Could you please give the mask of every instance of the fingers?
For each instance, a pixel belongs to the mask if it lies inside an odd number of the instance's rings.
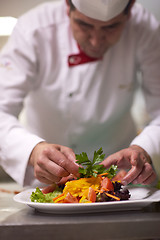
[[[36,178],[40,181],[47,184],[50,184],[54,182],[59,182],[63,177],[67,177],[71,174],[75,175],[78,174],[79,165],[76,162],[75,155],[72,149],[60,145],[50,144],[49,144],[45,142],[38,144],[33,150],[30,157],[30,162],[34,167],[34,173]]]
[[[130,161],[132,166],[130,171],[128,173],[123,179],[123,184],[125,185],[132,182],[134,184],[150,184],[156,179],[156,175],[150,163],[151,161],[150,157],[145,150],[138,146],[134,146],[136,145],[129,147],[130,155]]]
[[[132,166],[130,170],[127,175],[123,178],[123,182],[121,182],[125,185],[126,185],[132,182],[136,179],[138,178],[138,177],[141,173],[144,167],[144,163],[139,153],[133,151],[132,153],[131,151],[130,161]]]
[[[48,168],[51,169],[50,172],[55,171],[55,165],[53,164],[57,164],[58,166],[57,168],[56,166],[56,171],[58,171],[58,176],[66,177],[71,173],[75,175],[78,173],[79,166],[76,162],[75,155],[72,149],[71,149],[67,147],[56,145],[56,148],[54,145],[53,148],[49,149],[46,150],[46,155],[47,153],[48,157],[52,162]],[[59,168],[60,167],[62,168]],[[67,172],[67,175],[66,174]]]
[[[104,167],[108,168],[112,165],[116,165],[119,167],[117,168],[122,168],[127,169],[131,167],[131,164],[129,158],[129,151],[128,149],[124,149],[120,151],[118,151],[118,152],[111,155],[106,158],[102,163],[104,166]]]
[[[122,182],[125,186],[126,185],[130,183],[137,184],[150,184],[155,181],[156,177],[156,173],[154,171],[152,167],[149,163],[145,162],[147,163],[142,164],[144,165],[137,164],[137,166],[133,166],[131,169],[123,179]]]
[[[103,161],[101,163],[106,169],[110,167],[112,165],[117,165],[117,160],[116,156],[111,155],[108,157]]]
[[[153,171],[151,175],[144,181],[143,182],[142,184],[147,185],[151,184],[156,180],[157,176],[155,172]]]
[[[64,177],[65,177],[69,175],[69,174],[65,169],[54,163],[54,162],[47,159],[42,159],[45,161],[41,161],[37,162],[37,163],[34,169],[35,175],[36,178],[40,181],[44,183],[49,184],[55,182],[59,182],[63,176]]]
[[[139,184],[137,183],[144,184],[150,184],[156,179],[156,175],[152,167],[149,163],[145,163],[140,173],[132,182],[134,184]]]
[[[66,183],[68,181],[73,180],[78,178],[75,178],[75,176],[71,174],[69,176],[65,177],[63,177],[58,183],[58,185],[62,185]]]
[[[107,157],[102,163],[106,168],[109,168],[112,164],[116,165],[120,169],[130,169],[127,174],[123,177],[122,182],[125,185],[130,184],[128,183],[141,184],[150,184],[155,181],[156,177],[156,174],[151,165],[151,161],[150,157],[145,150],[140,147],[136,145],[134,145],[122,150]]]
[[[75,164],[76,161],[75,154],[73,150],[67,147],[63,146],[61,146],[60,150],[66,157],[67,158],[71,161],[73,161]]]

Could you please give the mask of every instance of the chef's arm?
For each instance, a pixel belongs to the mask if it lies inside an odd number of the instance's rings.
[[[139,39],[137,39],[137,47],[136,52],[137,60],[141,74],[141,87],[145,102],[146,110],[148,115],[149,121],[147,126],[145,126],[141,133],[131,142],[131,145],[136,145],[140,147],[146,151],[150,157],[153,165],[160,180],[160,51],[158,51],[160,44],[160,23],[152,16],[148,14],[148,19],[144,19],[148,22],[147,28],[143,28],[140,23],[137,27],[137,31],[139,31]]]
[[[30,90],[34,89],[37,82],[37,53],[33,46],[30,46],[30,42],[34,39],[27,39],[31,36],[25,34],[25,29],[20,28],[18,24],[15,29],[11,37],[8,42],[4,48],[1,52],[0,59],[0,164],[9,175],[17,182],[22,185],[30,185],[34,178],[32,172],[33,171],[28,171],[28,160],[33,148],[40,142],[45,140],[31,133],[25,129],[23,127],[19,122],[18,117],[23,107],[24,100]]]

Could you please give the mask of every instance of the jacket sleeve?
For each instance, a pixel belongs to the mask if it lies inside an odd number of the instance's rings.
[[[137,33],[139,36],[137,43],[138,43],[137,48],[137,56],[139,67],[142,77],[142,91],[144,95],[147,113],[149,114],[149,123],[137,137],[133,140],[131,144],[136,144],[140,146],[146,150],[151,157],[155,169],[160,180],[160,26],[153,16],[143,11],[143,21],[141,21],[141,25],[137,26]]]
[[[22,185],[31,185],[34,178],[33,169],[27,165],[29,157],[32,151],[36,144],[44,140],[28,131],[27,129],[22,126],[18,120],[19,115],[23,107],[26,98],[29,91],[31,91],[36,88],[38,72],[37,50],[34,44],[34,39],[32,39],[31,35],[27,34],[19,23],[15,28],[13,34],[4,48],[1,53],[0,60],[0,164],[5,171],[17,182]]]

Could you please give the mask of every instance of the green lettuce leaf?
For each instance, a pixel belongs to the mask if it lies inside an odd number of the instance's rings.
[[[62,192],[62,190],[58,188],[52,192],[45,194],[43,194],[41,190],[37,187],[34,193],[33,191],[30,197],[30,198],[32,202],[43,203],[53,203],[53,198],[54,198],[61,194]]]

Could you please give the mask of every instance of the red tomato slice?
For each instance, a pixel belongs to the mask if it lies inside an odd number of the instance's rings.
[[[102,180],[101,184],[101,188],[102,190],[106,190],[106,189],[110,191],[114,191],[114,187],[110,179],[106,177]]]
[[[89,187],[88,198],[89,201],[94,202],[96,201],[96,193],[92,187]]]
[[[47,186],[42,189],[42,193],[45,194],[49,193],[54,191],[56,187],[56,184],[52,184],[52,185]]]
[[[68,192],[64,200],[63,199],[63,203],[78,203],[78,202],[77,198],[73,196]]]

